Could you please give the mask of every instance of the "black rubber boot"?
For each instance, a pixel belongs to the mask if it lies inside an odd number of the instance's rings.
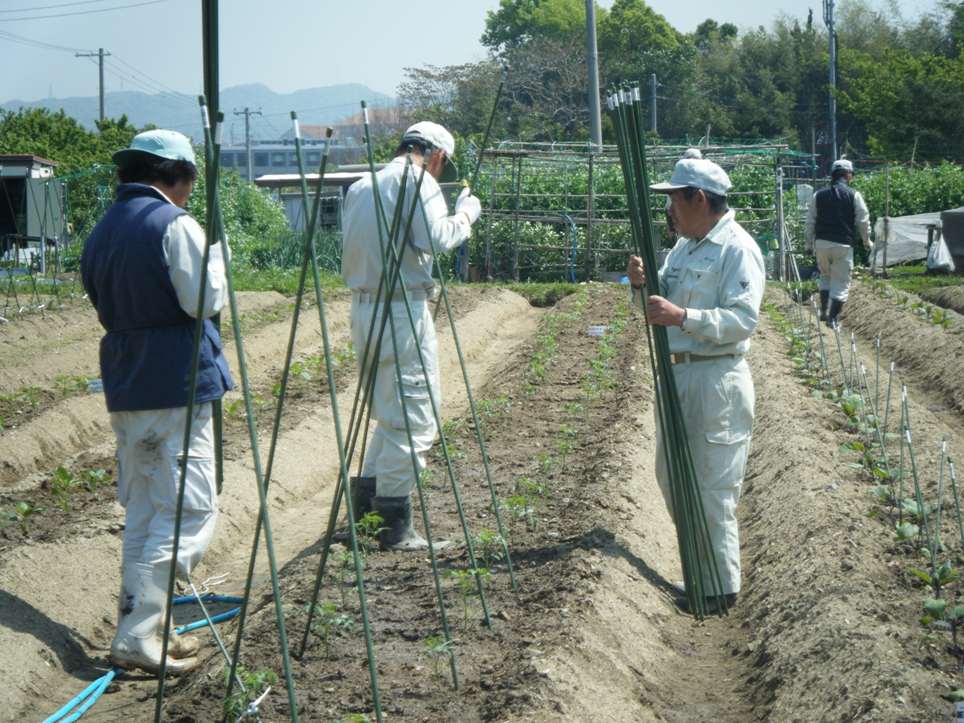
[[[831,299],[826,321],[827,326],[832,328],[836,322],[838,316],[843,306],[844,302],[836,299]]]
[[[424,550],[428,549],[428,542],[424,539],[414,530],[412,522],[412,504],[409,496],[402,497],[373,497],[372,502],[374,509],[383,520],[383,528],[378,537],[382,550],[412,551]],[[437,550],[449,546],[451,542],[435,542],[433,547]]]
[[[353,519],[356,525],[367,513],[373,511],[372,501],[376,494],[376,477],[350,477],[349,492],[352,496]],[[349,533],[346,525],[334,531],[333,541],[345,543],[349,541]]]
[[[820,310],[819,321],[827,321],[827,314],[829,299],[829,290],[819,290],[820,304]]]

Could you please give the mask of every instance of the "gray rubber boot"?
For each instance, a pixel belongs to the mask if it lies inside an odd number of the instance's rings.
[[[415,551],[428,549],[429,543],[414,530],[412,522],[412,504],[409,496],[402,497],[374,497],[372,501],[374,509],[382,518],[384,529],[378,534],[381,550]],[[450,546],[451,542],[433,542],[434,549],[438,550]]]
[[[169,564],[153,565],[135,563],[123,569],[121,591],[118,611],[118,625],[108,660],[113,665],[128,670],[138,669],[157,676],[160,671],[164,617],[166,610]],[[168,654],[166,664],[166,675],[176,676],[199,667],[199,660],[195,657],[175,658]]]
[[[352,496],[353,519],[356,525],[367,513],[373,511],[372,500],[376,495],[376,477],[350,477],[349,492]],[[333,542],[349,543],[349,533],[346,525],[336,530],[333,536]]]
[[[831,299],[826,321],[827,326],[832,328],[836,321],[839,314],[842,309],[844,302],[836,299]]]
[[[829,290],[819,290],[820,304],[820,310],[819,321],[827,321],[827,312],[829,300]]]

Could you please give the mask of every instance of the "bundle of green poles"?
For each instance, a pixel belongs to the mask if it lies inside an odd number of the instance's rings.
[[[703,508],[698,479],[692,459],[674,375],[666,327],[650,324],[647,318],[646,325],[650,356],[656,385],[656,411],[662,434],[662,449],[670,482],[671,502],[675,523],[688,608],[697,619],[706,618],[709,598],[715,598],[719,615],[726,614],[728,610]],[[619,156],[623,172],[632,232],[633,252],[642,259],[645,271],[643,296],[661,295],[657,241],[652,221],[641,96],[638,86],[628,89],[612,89],[607,104],[616,133]]]

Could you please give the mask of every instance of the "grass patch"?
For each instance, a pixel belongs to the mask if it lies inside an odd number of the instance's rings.
[[[293,296],[297,294],[300,277],[300,267],[281,268],[274,266],[262,269],[256,269],[249,265],[232,266],[232,277],[235,291],[275,291],[286,296]],[[320,281],[323,292],[333,289],[344,288],[344,284],[338,274],[327,271],[320,271]],[[313,293],[315,289],[310,271],[306,281],[306,293]]]
[[[920,291],[964,284],[964,276],[953,274],[927,274],[927,265],[921,264],[910,266],[898,266],[889,270],[887,282],[896,289],[907,292],[918,294]]]
[[[540,308],[553,306],[563,298],[578,291],[582,286],[569,282],[552,282],[548,283],[526,282],[506,282],[499,284],[490,284],[486,286],[498,286],[514,292],[526,298],[532,305]]]

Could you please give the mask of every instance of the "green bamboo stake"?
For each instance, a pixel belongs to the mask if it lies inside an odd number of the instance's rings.
[[[894,368],[893,358],[890,362],[888,384],[888,388],[885,408],[884,425],[884,432],[886,437],[886,431],[888,427],[888,421],[890,402]]]
[[[903,499],[904,477],[904,436],[903,431],[905,427],[905,406],[904,401],[906,398],[906,385],[902,383],[902,393],[900,427],[901,432],[899,435],[900,465],[899,469],[900,479],[898,505],[899,516],[898,523],[903,525],[903,508],[902,503]]]
[[[290,662],[280,589],[278,583],[278,573],[273,544],[266,494],[267,488],[263,477],[246,368],[240,325],[226,238],[218,194],[215,190],[213,211],[216,217],[216,223],[225,261],[226,280],[228,284],[233,330],[238,354],[239,370],[242,381],[252,454],[260,505],[260,515],[263,524],[282,653],[282,659],[293,723],[297,723],[298,717],[293,678]],[[204,112],[207,161],[212,162],[215,150],[203,95],[199,99]],[[240,626],[236,639],[235,656],[232,664],[231,677],[235,676],[242,635]],[[218,113],[218,137],[223,114]],[[245,594],[242,608],[246,606],[250,594]],[[229,679],[228,696],[234,681]]]
[[[707,563],[721,614],[727,611],[715,558],[710,552],[709,537],[682,418],[665,328],[657,326],[648,331],[654,341],[656,363],[653,368],[657,378],[657,409],[663,432],[664,451],[672,482],[670,495],[676,523],[684,581],[691,611],[701,620],[706,614],[706,598],[700,568]],[[660,294],[650,211],[643,126],[639,109],[640,100],[638,88],[615,91],[609,101],[617,136],[635,242],[646,269],[646,295]],[[671,439],[682,443],[674,446],[670,444]]]
[[[905,433],[910,461],[915,490],[915,498],[919,513],[921,517],[922,524],[920,529],[923,534],[923,540],[927,547],[931,547],[931,538],[927,516],[925,512],[922,494],[915,459],[913,452],[913,446],[910,426],[909,409],[905,413]]]
[[[944,468],[944,462],[946,455],[946,437],[944,437],[942,443],[937,506],[935,516],[935,521],[933,543],[931,553],[932,579],[935,583],[935,593],[939,594],[939,580],[937,580],[937,566],[936,562],[938,549],[940,545],[939,540],[939,535],[943,488]]]
[[[409,245],[408,241],[415,212],[419,204],[420,192],[429,157],[424,157],[419,177],[413,195],[414,200],[407,221],[404,234],[399,240],[399,250],[394,243],[382,244],[383,272],[390,267],[386,248],[392,252],[395,274],[390,292],[386,295],[382,312],[382,330],[387,317],[391,334],[396,375],[400,382],[402,377],[398,353],[398,344],[394,318],[391,309],[394,289],[401,280],[401,291],[407,314],[413,333],[424,377],[428,379],[423,353],[415,331],[416,327],[412,313],[408,291],[401,276],[401,254]],[[404,394],[400,388],[400,396],[415,478],[415,487],[418,493],[422,516],[429,544],[428,548],[446,641],[452,643],[449,629],[435,551],[421,482],[418,472],[418,462],[412,439],[411,427]],[[441,424],[434,402],[434,397],[430,394],[440,436],[441,443],[449,473],[453,474]],[[450,652],[449,656],[455,690],[460,689],[454,657]],[[374,172],[372,177],[376,208],[381,204],[381,197]],[[484,600],[484,591],[480,588],[480,597],[487,620],[491,626]],[[402,190],[396,210],[403,207],[405,196]],[[403,178],[407,179],[411,160],[409,154]],[[370,134],[366,123],[366,143],[371,147]],[[377,365],[373,363],[373,375]],[[380,332],[379,343],[382,337]]]

